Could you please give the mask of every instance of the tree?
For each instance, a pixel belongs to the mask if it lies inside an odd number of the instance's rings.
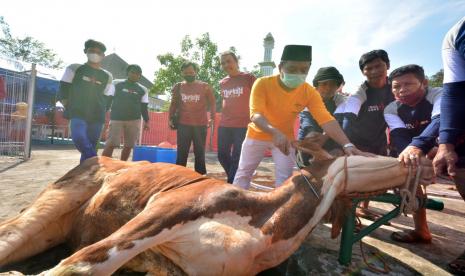
[[[165,94],[170,95],[170,90],[174,84],[183,80],[181,75],[180,68],[183,62],[188,60],[199,64],[198,79],[208,83],[212,86],[217,96],[219,92],[219,81],[226,75],[221,68],[220,61],[218,57],[218,49],[217,44],[210,40],[209,33],[204,33],[193,41],[189,35],[185,36],[181,42],[181,52],[178,56],[171,53],[167,53],[156,57],[162,66],[155,74],[154,86],[152,88],[151,93],[156,94]],[[233,46],[230,50],[235,50]]]
[[[442,69],[436,73],[427,79],[429,79],[429,86],[434,87],[441,87],[443,86],[444,70]]]
[[[195,62],[199,65],[198,79],[208,83],[213,87],[217,103],[218,110],[221,110],[221,97],[219,97],[219,81],[226,76],[225,72],[221,68],[217,44],[211,40],[208,32],[193,40],[188,34],[181,40],[181,53],[177,55],[170,53],[157,56],[157,59],[162,66],[155,74],[154,84],[150,92],[151,94],[160,95],[165,95],[170,96],[171,89],[174,84],[183,80],[180,70],[182,63],[187,60]],[[240,61],[240,55],[238,55],[235,47],[230,47],[229,50],[235,53]],[[257,67],[254,67],[253,74],[259,76],[259,71]]]
[[[6,56],[28,62],[34,63],[53,68],[60,68],[63,66],[63,62],[52,49],[47,48],[44,43],[39,41],[32,37],[28,36],[21,38],[12,36],[10,27],[1,15],[0,18],[0,25],[2,30],[3,36],[0,40],[0,53]]]

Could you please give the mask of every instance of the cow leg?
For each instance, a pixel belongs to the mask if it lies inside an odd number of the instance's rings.
[[[0,245],[3,246],[1,253],[6,255],[1,260],[0,265],[10,264],[28,258],[55,246],[65,242],[67,233],[69,233],[72,225],[72,221],[75,215],[77,210],[66,214],[47,224],[44,228],[33,234],[24,233],[12,228],[4,227],[5,232],[0,233],[0,236],[5,237],[7,240],[0,241]],[[26,239],[23,241],[20,239],[22,238]],[[12,242],[8,243],[10,239]]]
[[[70,275],[74,273],[85,275],[110,275],[140,253],[157,246],[167,241],[178,229],[175,222],[167,226],[166,222],[173,222],[173,218],[181,211],[187,210],[173,210],[172,202],[167,206],[157,200],[150,203],[143,211],[111,235],[104,239],[98,242],[81,249],[66,259],[62,261],[59,265],[47,272],[47,275]]]
[[[162,276],[183,276],[187,275],[183,270],[176,265],[169,259],[164,256],[156,250],[152,249],[151,250],[147,250],[141,253],[124,265],[124,268],[132,271],[141,272],[145,272],[149,276],[153,275]]]
[[[70,225],[78,209],[98,191],[105,180],[109,180],[109,175],[134,164],[114,160],[107,158],[96,158],[85,160],[84,163],[74,168],[54,183],[48,185],[45,190],[41,192],[35,201],[21,213],[15,217],[4,222],[0,223],[0,265],[4,265],[30,257],[64,241],[70,230]]]

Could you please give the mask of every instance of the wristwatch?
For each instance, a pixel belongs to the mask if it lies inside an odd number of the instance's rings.
[[[343,146],[344,149],[351,147],[355,147],[355,145],[351,143],[348,143],[344,145]]]

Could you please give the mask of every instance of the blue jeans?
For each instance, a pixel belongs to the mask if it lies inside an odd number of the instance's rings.
[[[220,163],[224,169],[227,175],[227,183],[233,183],[234,179],[238,166],[241,152],[242,144],[245,138],[247,128],[220,127],[218,129],[218,159]]]
[[[103,125],[102,123],[91,123],[81,119],[77,118],[72,118],[70,122],[71,134],[73,142],[75,146],[81,154],[80,163],[87,159],[92,157],[97,156],[97,152],[96,147],[99,140]]]
[[[308,134],[310,129],[313,125],[312,124],[312,118],[309,112],[307,111],[301,111],[299,115],[299,121],[298,140],[303,140],[307,134]]]

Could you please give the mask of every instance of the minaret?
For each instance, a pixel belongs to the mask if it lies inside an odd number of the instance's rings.
[[[264,49],[264,61],[259,63],[260,67],[260,71],[263,77],[264,76],[268,76],[273,74],[273,70],[276,66],[274,62],[272,60],[272,50],[274,47],[274,39],[270,32],[268,33],[264,40],[264,45],[263,43]]]

